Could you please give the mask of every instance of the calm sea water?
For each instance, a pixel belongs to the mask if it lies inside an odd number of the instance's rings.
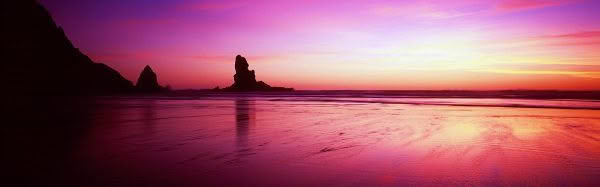
[[[103,98],[95,100],[89,113],[91,125],[80,138],[70,157],[76,171],[99,183],[110,185],[232,185],[331,186],[414,185],[526,185],[542,186],[555,185],[600,186],[600,102],[585,100],[559,100],[432,98],[314,97],[229,95],[220,97],[193,97]]]

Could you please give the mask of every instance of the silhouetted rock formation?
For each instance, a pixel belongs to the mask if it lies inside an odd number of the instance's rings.
[[[5,92],[29,95],[51,95],[98,94],[118,93],[130,91],[134,88],[132,83],[121,76],[118,72],[104,64],[94,62],[71,44],[61,27],[57,26],[45,8],[35,1],[31,0],[20,0],[3,2],[2,21],[2,49],[3,53],[2,74]]]
[[[255,87],[256,87],[256,83],[255,74],[254,70],[251,71],[248,69],[249,65],[246,60],[245,58],[240,55],[237,55],[235,61],[235,67],[236,73],[234,76],[234,83],[232,87],[243,90],[246,89],[251,89]]]
[[[137,81],[137,83],[135,87],[136,91],[143,92],[156,92],[164,90],[165,89],[158,84],[157,77],[153,70],[151,69],[149,65],[146,65],[142,72],[141,73]]]
[[[235,67],[236,73],[234,76],[234,83],[229,87],[222,89],[228,91],[291,91],[294,89],[292,88],[276,87],[272,87],[262,81],[256,81],[255,75],[255,71],[248,69],[249,65],[245,58],[240,55],[237,55],[235,61]]]

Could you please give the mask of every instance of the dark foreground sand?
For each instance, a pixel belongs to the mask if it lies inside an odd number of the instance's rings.
[[[511,103],[530,104],[536,108],[518,107],[428,105],[427,101],[439,104],[439,100],[420,99],[425,104],[402,104],[398,102],[369,102],[339,99],[323,101],[287,98],[233,96],[229,97],[206,97],[193,99],[153,98],[99,98],[88,104],[86,126],[68,151],[66,159],[57,171],[63,172],[61,184],[118,185],[242,185],[246,186],[269,185],[294,186],[303,185],[342,186],[405,185],[528,185],[540,186],[557,185],[600,186],[600,110],[584,109],[571,106],[594,106],[598,104],[578,101],[554,101],[528,100],[479,100],[452,101],[452,105],[459,103]],[[568,107],[543,108],[547,105]]]

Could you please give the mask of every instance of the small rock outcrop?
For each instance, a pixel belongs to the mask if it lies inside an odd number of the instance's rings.
[[[156,73],[151,69],[149,65],[146,65],[139,77],[135,86],[135,89],[140,92],[157,92],[163,90],[163,87],[162,87],[158,84],[157,77]]]
[[[262,81],[256,81],[255,70],[249,70],[249,65],[246,59],[240,55],[237,55],[235,61],[235,67],[236,73],[234,76],[234,83],[230,86],[221,90],[230,91],[291,91],[294,89],[292,88],[276,87],[272,87],[264,82]]]

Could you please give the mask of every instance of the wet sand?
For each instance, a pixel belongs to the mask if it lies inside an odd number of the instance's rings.
[[[239,96],[195,99],[120,98],[100,99],[93,103],[94,110],[89,112],[91,124],[70,156],[74,171],[86,177],[90,183],[114,185],[284,185],[358,186],[389,185],[530,185],[538,186],[557,185],[600,186],[600,110],[584,109],[470,106],[384,103],[378,102],[288,100]],[[539,104],[536,100],[521,100]]]

